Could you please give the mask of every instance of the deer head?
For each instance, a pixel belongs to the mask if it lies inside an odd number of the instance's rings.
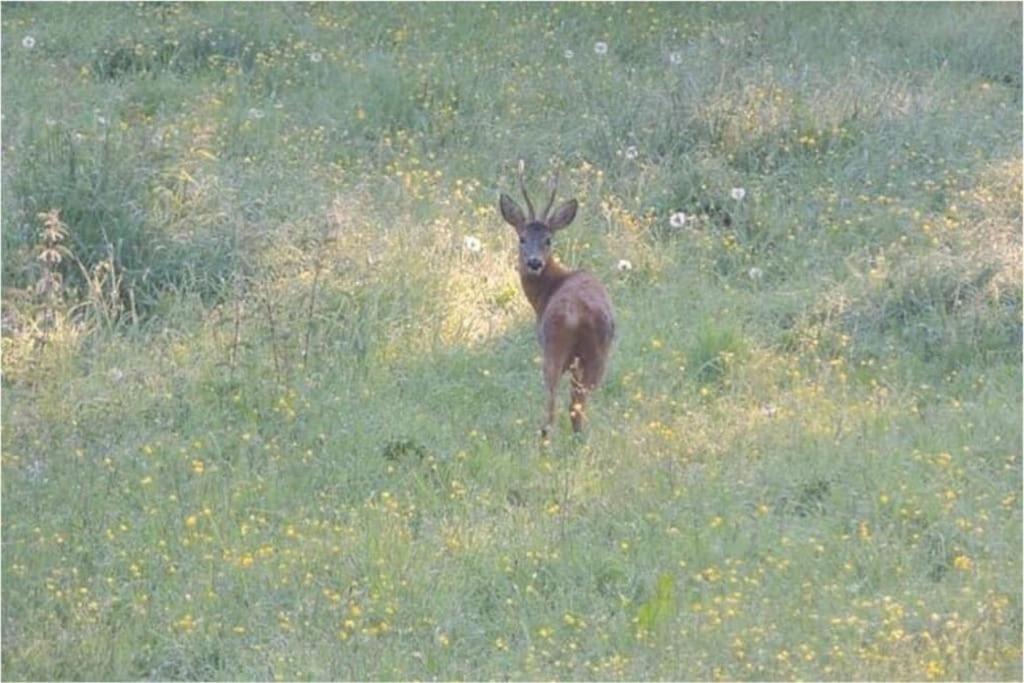
[[[567,226],[574,220],[578,206],[577,199],[572,199],[563,203],[549,215],[555,199],[558,181],[557,172],[549,178],[548,185],[550,196],[546,206],[539,216],[535,215],[534,207],[528,196],[524,182],[522,169],[519,171],[519,185],[529,213],[526,216],[520,206],[510,197],[502,192],[500,199],[500,207],[503,218],[515,229],[519,238],[519,270],[524,276],[537,277],[543,273],[551,259],[551,238],[553,233]]]

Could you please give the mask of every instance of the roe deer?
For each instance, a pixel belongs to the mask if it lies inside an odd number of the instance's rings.
[[[537,335],[543,354],[543,374],[548,393],[546,417],[541,430],[541,437],[546,439],[554,420],[555,401],[560,378],[567,370],[571,371],[571,392],[570,415],[574,433],[581,430],[584,418],[584,407],[589,393],[598,386],[604,374],[615,331],[614,317],[610,299],[602,283],[589,273],[566,269],[552,256],[551,241],[552,234],[568,226],[575,217],[579,203],[574,198],[565,202],[549,215],[556,196],[558,173],[549,178],[550,199],[540,216],[536,216],[527,192],[520,167],[519,183],[529,214],[525,215],[515,201],[505,194],[499,198],[502,217],[516,230],[519,238],[519,272],[524,293],[537,314]]]

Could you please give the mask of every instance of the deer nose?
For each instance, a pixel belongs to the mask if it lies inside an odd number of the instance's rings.
[[[532,257],[527,260],[526,264],[529,269],[536,271],[540,270],[542,268],[543,264],[542,260],[536,257]]]

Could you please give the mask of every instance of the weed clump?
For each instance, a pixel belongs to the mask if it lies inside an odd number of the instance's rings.
[[[719,385],[726,379],[729,368],[746,358],[748,346],[742,335],[735,327],[711,321],[705,321],[696,332],[696,337],[687,352],[687,366],[692,376],[701,385]]]

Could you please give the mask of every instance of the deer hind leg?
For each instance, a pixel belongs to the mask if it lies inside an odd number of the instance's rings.
[[[578,355],[574,360],[571,366],[571,392],[570,415],[573,431],[578,433],[582,430],[582,426],[585,418],[584,409],[589,389],[585,381],[585,375],[581,359]]]
[[[578,356],[574,359],[571,369],[572,373],[571,416],[574,432],[580,432],[586,419],[585,410],[586,402],[589,395],[601,382],[605,372],[606,360],[606,351],[602,350],[598,353],[594,353]]]

